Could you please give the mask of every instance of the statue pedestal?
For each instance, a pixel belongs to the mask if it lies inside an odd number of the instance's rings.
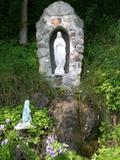
[[[64,71],[63,69],[58,70],[56,67],[55,72],[55,76],[63,76],[65,72]]]
[[[19,130],[21,130],[33,128],[33,127],[29,122],[27,123],[18,123],[14,128],[14,129]]]

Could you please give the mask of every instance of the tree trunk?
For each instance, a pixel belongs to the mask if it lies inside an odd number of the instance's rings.
[[[22,4],[21,17],[21,24],[20,35],[19,40],[20,44],[23,44],[27,43],[27,8],[28,0],[23,0]]]

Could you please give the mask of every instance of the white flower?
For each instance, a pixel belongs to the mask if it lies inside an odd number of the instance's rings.
[[[58,152],[60,155],[63,151],[63,149],[61,148],[60,149],[59,147]]]
[[[0,130],[3,130],[5,126],[6,125],[0,125]]]
[[[9,124],[11,120],[8,118],[4,121],[8,124]]]
[[[89,70],[87,70],[87,73],[89,73]]]
[[[70,146],[65,143],[63,143],[64,148],[65,147],[69,147]]]
[[[6,139],[2,141],[1,144],[2,145],[4,145],[8,143],[8,139]]]

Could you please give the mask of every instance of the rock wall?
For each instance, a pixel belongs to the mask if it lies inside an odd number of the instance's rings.
[[[83,104],[79,102],[75,99],[73,95],[70,95],[68,92],[67,94],[65,93],[64,95],[58,98],[54,99],[49,109],[50,116],[51,115],[52,115],[55,121],[55,133],[57,136],[59,141],[63,143],[63,142],[69,145],[70,148],[77,151],[79,153],[83,155],[88,157],[92,155],[97,149],[98,144],[97,143],[97,139],[99,131],[100,119],[100,115],[99,117],[100,112],[95,110],[95,106],[93,106],[90,104]]]
[[[39,71],[45,73],[49,79],[52,79],[54,85],[70,86],[70,89],[66,88],[65,94],[61,97],[59,96],[53,100],[52,104],[50,105],[49,112],[55,120],[55,134],[57,135],[59,142],[63,142],[68,144],[70,148],[82,153],[86,156],[90,156],[95,151],[97,144],[98,128],[100,121],[99,117],[99,113],[95,111],[94,107],[91,105],[83,104],[77,101],[71,93],[74,93],[74,87],[76,88],[80,82],[80,76],[82,69],[82,64],[84,49],[84,39],[83,26],[83,22],[75,13],[74,9],[70,5],[66,3],[61,1],[57,1],[49,6],[49,7],[45,9],[43,14],[40,18],[36,25],[37,30],[36,34],[37,44],[38,48],[37,55],[39,59],[39,65],[40,63]],[[68,40],[66,37],[67,43],[69,47],[69,68],[68,72],[64,74],[61,78],[56,78],[52,69],[51,52],[51,41],[53,34],[57,34],[57,31],[61,31],[64,35],[65,32],[67,37],[68,34]]]
[[[37,30],[36,34],[37,46],[38,48],[37,55],[39,59],[39,65],[40,63],[39,71],[44,73],[50,78],[54,80],[56,79],[52,73],[50,57],[50,38],[52,33],[56,30],[60,31],[64,30],[68,33],[70,41],[70,45],[69,64],[69,72],[63,75],[61,80],[61,84],[67,86],[78,86],[80,82],[80,76],[82,68],[82,63],[84,48],[84,39],[83,26],[83,22],[75,13],[73,8],[68,4],[62,1],[57,1],[44,10],[43,14],[40,18],[36,25]]]

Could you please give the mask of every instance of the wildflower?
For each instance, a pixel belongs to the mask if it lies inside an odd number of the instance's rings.
[[[5,126],[6,125],[0,125],[0,130],[3,130]]]
[[[46,148],[46,152],[48,153],[52,150],[54,149],[52,147],[48,145]]]
[[[52,156],[50,157],[55,157],[56,155],[54,150],[52,146],[50,145],[49,147],[49,144],[46,148],[46,152]]]
[[[89,73],[89,70],[87,70],[87,73]]]
[[[19,148],[21,146],[19,145],[18,144],[16,148]]]
[[[54,150],[53,146],[52,146],[55,141],[55,139],[53,135],[49,135],[47,138],[46,143],[47,144],[46,149],[46,153],[50,155],[51,157],[55,157],[56,155],[55,151]]]
[[[8,143],[8,139],[6,139],[2,141],[1,144],[2,145],[4,145]]]
[[[50,142],[47,138],[46,143],[48,146],[50,143]]]
[[[63,149],[61,148],[60,149],[59,147],[58,152],[60,155],[63,151]]]
[[[50,135],[47,137],[46,144],[46,154],[50,155],[52,158],[56,157],[58,154],[65,153],[68,147],[68,145],[64,143],[62,144],[60,144],[60,143],[56,141],[56,139],[54,135]]]
[[[67,147],[70,146],[65,143],[63,143],[63,146],[67,148]]]
[[[55,140],[54,136],[53,135],[49,135],[47,139],[46,143],[48,143],[52,144]]]
[[[8,118],[4,121],[8,124],[9,124],[11,120]]]
[[[50,157],[55,157],[56,155],[54,151],[55,150],[52,150],[48,153],[52,156]]]

